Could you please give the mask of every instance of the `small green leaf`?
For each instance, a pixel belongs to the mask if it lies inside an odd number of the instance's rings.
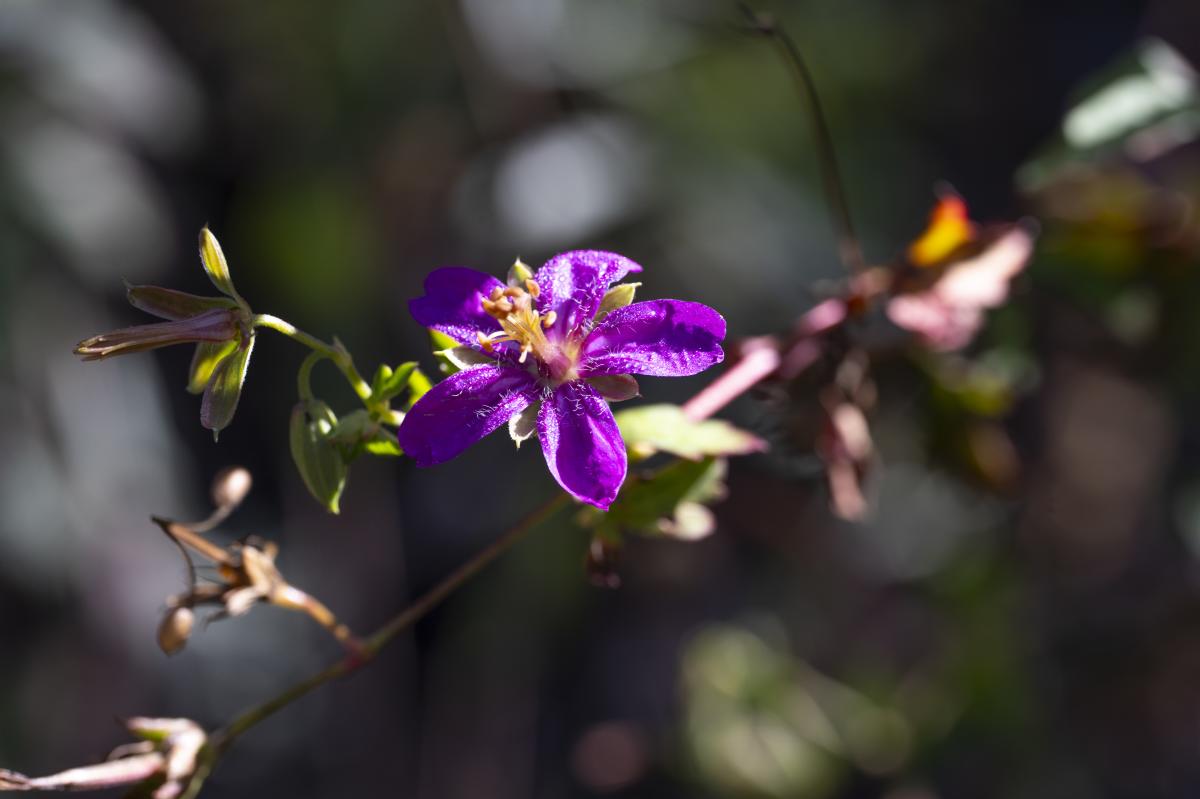
[[[164,319],[176,321],[193,317],[213,309],[231,309],[239,307],[235,301],[227,297],[206,297],[154,286],[126,284],[126,294],[128,302],[134,307],[145,312]]]
[[[582,512],[582,523],[595,528],[597,535],[616,541],[623,532],[634,532],[647,535],[665,535],[690,540],[700,538],[713,531],[713,515],[704,505],[724,495],[723,479],[726,471],[726,463],[723,459],[707,458],[699,461],[676,461],[650,475],[630,478],[607,513],[588,508]]]
[[[417,369],[416,361],[401,363],[393,370],[389,369],[386,377],[381,377],[382,370],[388,367],[381,367],[381,371],[376,374],[377,385],[373,389],[373,397],[383,402],[389,401],[403,392],[408,386],[410,381]]]
[[[697,461],[705,456],[743,455],[764,450],[767,446],[763,440],[726,422],[717,420],[691,421],[679,406],[662,404],[642,406],[619,412],[615,416],[622,435],[630,452],[641,457],[647,457],[659,451]]]
[[[221,430],[229,425],[234,415],[240,396],[254,344],[254,336],[252,333],[236,350],[217,364],[204,391],[201,408],[201,423],[205,428],[213,430],[215,439]]]
[[[188,393],[199,394],[204,391],[218,365],[238,347],[238,341],[228,341],[226,342],[203,342],[197,345],[189,371],[189,381],[187,387]]]
[[[408,402],[405,407],[409,409],[426,393],[431,389],[433,384],[428,377],[419,369],[415,369],[412,373],[407,386],[410,392]]]
[[[393,373],[391,367],[386,364],[380,364],[377,368],[371,383],[373,397],[379,395],[385,382],[390,378]]]
[[[339,513],[339,500],[345,485],[347,469],[344,459],[332,437],[338,421],[329,406],[318,400],[298,403],[294,408],[291,417],[289,441],[293,459],[308,490],[319,503],[332,513]]]
[[[432,328],[428,328],[429,337],[432,351],[436,353],[441,351],[459,346],[459,342],[445,334]]]
[[[613,310],[630,305],[633,301],[638,287],[640,287],[641,283],[628,283],[617,285],[609,289],[604,296],[592,324],[598,323]]]
[[[200,257],[205,271],[218,290],[236,300],[241,300],[233,284],[229,268],[225,257],[217,239],[208,228],[204,227],[200,232],[199,243]]]
[[[404,455],[394,432],[380,428],[373,437],[363,443],[365,450],[374,456],[400,456]]]
[[[345,445],[354,445],[373,435],[379,425],[371,419],[369,412],[364,409],[360,409],[345,415],[337,420],[336,424],[328,436],[333,443]]]

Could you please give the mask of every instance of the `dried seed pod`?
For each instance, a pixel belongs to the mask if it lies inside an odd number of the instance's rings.
[[[175,654],[184,647],[192,631],[194,624],[194,613],[190,608],[181,606],[170,609],[164,617],[158,629],[158,642],[161,649],[168,655]]]
[[[245,498],[251,489],[253,481],[250,472],[242,466],[226,467],[218,472],[213,481],[211,492],[212,499],[216,507],[223,509],[227,508],[232,509],[240,504]]]

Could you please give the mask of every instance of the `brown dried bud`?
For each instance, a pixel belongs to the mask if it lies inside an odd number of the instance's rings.
[[[161,649],[168,655],[175,654],[184,647],[191,633],[194,623],[194,613],[189,607],[176,607],[170,609],[164,617],[158,629],[158,642]]]
[[[251,489],[253,481],[251,473],[243,467],[236,466],[223,469],[214,477],[211,492],[212,499],[216,507],[231,510],[239,505],[245,498]]]

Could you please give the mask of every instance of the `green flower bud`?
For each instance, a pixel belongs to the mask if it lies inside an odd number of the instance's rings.
[[[510,269],[507,276],[507,284],[511,287],[524,287],[526,281],[532,279],[534,274],[533,270],[519,258],[514,263]]]
[[[340,496],[344,488],[347,474],[346,464],[336,444],[332,439],[338,420],[328,405],[318,400],[297,403],[292,412],[289,438],[292,457],[306,486],[314,498],[332,513],[338,513]]]
[[[202,264],[206,273],[216,288],[229,297],[233,298],[240,305],[245,305],[234,286],[228,264],[219,243],[216,238],[208,228],[204,227],[201,231],[199,237],[199,251]]]

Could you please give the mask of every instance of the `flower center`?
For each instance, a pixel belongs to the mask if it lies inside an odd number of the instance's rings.
[[[478,334],[479,344],[489,353],[493,351],[495,344],[510,341],[516,342],[520,347],[519,363],[525,363],[531,351],[537,360],[549,367],[555,379],[561,379],[569,369],[571,360],[560,347],[546,338],[545,329],[553,325],[558,315],[553,311],[541,316],[536,309],[534,301],[540,294],[540,288],[533,279],[525,279],[523,288],[515,286],[505,288],[495,287],[487,298],[481,300],[484,311],[498,321],[502,329],[489,335]]]

